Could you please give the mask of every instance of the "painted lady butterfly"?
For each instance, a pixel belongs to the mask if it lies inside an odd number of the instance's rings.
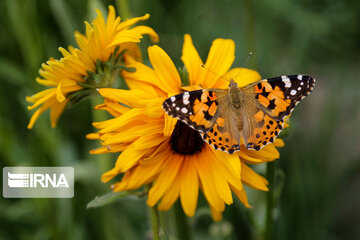
[[[185,92],[171,97],[164,101],[163,108],[167,114],[180,120],[199,132],[204,140],[214,148],[230,153],[240,150],[241,138],[247,149],[259,150],[266,145],[273,142],[283,128],[284,118],[290,114],[298,103],[313,90],[315,79],[310,76],[304,75],[290,75],[261,80],[243,87],[239,88],[234,80],[230,80],[229,89],[207,89]]]

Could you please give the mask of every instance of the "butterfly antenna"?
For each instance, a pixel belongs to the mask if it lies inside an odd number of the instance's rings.
[[[248,55],[241,68],[234,79],[234,82],[236,80],[242,70],[244,69],[253,53],[250,51]]]
[[[211,70],[207,68],[202,64],[201,63],[201,67],[202,67],[207,70],[211,73],[226,80],[230,82],[230,80],[221,75],[218,74]]]

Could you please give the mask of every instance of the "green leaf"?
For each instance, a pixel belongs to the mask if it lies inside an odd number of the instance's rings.
[[[95,208],[104,206],[119,200],[131,194],[130,192],[110,192],[106,194],[99,197],[100,196],[97,196],[91,201],[87,204],[87,209],[91,208]]]
[[[125,192],[110,192],[106,194],[99,197],[100,196],[97,196],[91,201],[87,204],[87,209],[90,208],[94,208],[101,207],[127,197],[131,198],[132,197],[141,197],[145,195],[145,192],[143,191],[131,192],[127,192],[123,191]]]

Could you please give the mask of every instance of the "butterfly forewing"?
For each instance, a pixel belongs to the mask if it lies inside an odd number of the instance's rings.
[[[289,75],[287,76],[275,77],[267,79],[261,80],[253,84],[243,87],[242,90],[251,99],[255,98],[260,105],[262,105],[258,107],[261,109],[271,117],[275,119],[280,120],[289,115],[298,103],[305,97],[310,94],[314,87],[315,81],[312,77],[305,75]]]
[[[214,91],[205,89],[201,90],[198,90],[186,92],[173,96],[164,101],[163,108],[167,114],[182,121],[191,127],[200,132],[206,132],[210,130],[214,124],[216,120],[218,107],[219,104],[218,99],[219,101],[218,95],[223,95],[222,92],[227,90],[218,90]]]

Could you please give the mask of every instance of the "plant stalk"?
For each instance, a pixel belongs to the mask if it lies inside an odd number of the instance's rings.
[[[183,240],[191,240],[192,238],[191,236],[189,224],[187,220],[187,216],[185,215],[181,206],[180,200],[179,200],[174,204],[174,208],[175,222],[177,234],[177,238]]]
[[[269,240],[273,239],[273,230],[274,216],[273,214],[275,205],[274,200],[274,196],[275,176],[275,171],[276,169],[275,162],[268,162],[267,165],[267,171],[266,175],[269,182],[269,190],[267,194],[266,203],[266,224],[264,240]]]
[[[153,236],[153,240],[160,240],[159,230],[160,228],[160,224],[159,213],[156,207],[156,206],[152,207],[149,207],[150,213],[151,224]]]

